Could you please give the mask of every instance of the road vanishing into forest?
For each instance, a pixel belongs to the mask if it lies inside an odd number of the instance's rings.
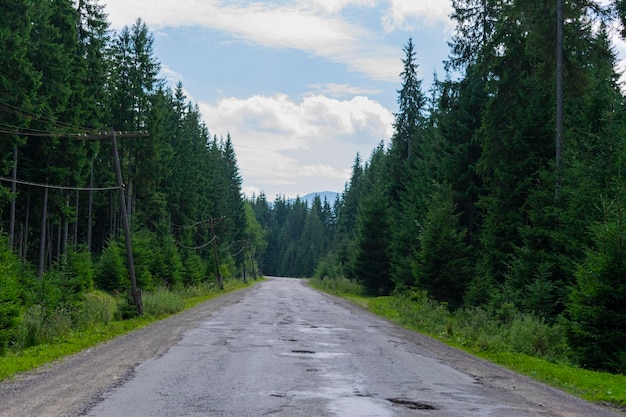
[[[138,331],[51,365],[0,384],[0,416],[30,416],[152,417],[169,416],[410,416],[459,417],[483,416],[504,417],[625,417],[622,413],[593,405],[444,345],[425,336],[405,330],[345,301],[318,292],[307,287],[301,279],[273,278],[247,289],[228,294]]]

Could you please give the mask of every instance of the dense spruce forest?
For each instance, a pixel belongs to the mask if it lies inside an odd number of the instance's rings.
[[[263,258],[264,272],[277,275],[316,276],[322,279],[348,278],[359,282],[370,296],[422,291],[451,310],[479,308],[503,322],[521,313],[563,330],[574,360],[589,368],[626,372],[626,110],[611,40],[611,29],[624,18],[626,3],[617,2],[603,9],[592,1],[570,0],[563,5],[561,25],[557,25],[557,2],[525,1],[455,0],[452,18],[456,26],[444,75],[426,93],[417,77],[419,38],[405,44],[393,138],[374,149],[366,161],[358,154],[342,196],[332,205],[317,200],[309,209],[298,200],[289,204],[283,197],[269,204],[263,194],[252,201],[257,218],[267,233],[267,256]]]
[[[2,4],[0,14],[0,215],[2,235],[0,241],[0,349],[28,347],[99,320],[104,321],[132,316],[143,311],[140,295],[163,289],[221,286],[225,280],[258,274],[255,258],[263,248],[262,232],[241,192],[242,183],[231,138],[211,136],[196,106],[187,100],[180,82],[172,91],[159,76],[160,64],[153,52],[153,37],[142,19],[115,34],[97,0],[35,2],[30,0],[11,0]],[[127,262],[126,244],[132,245],[133,262]],[[116,164],[123,178],[116,178]],[[132,238],[127,243],[125,229]]]
[[[572,357],[583,367],[626,372],[626,199],[623,161],[626,157],[626,108],[611,37],[626,15],[626,1],[616,1],[604,8],[590,0],[554,1],[453,0],[455,30],[444,74],[426,91],[418,77],[419,45],[430,40],[410,39],[405,46],[393,137],[384,139],[367,158],[356,154],[349,181],[336,201],[315,199],[312,204],[279,196],[270,202],[263,193],[246,201],[231,137],[212,137],[196,106],[188,100],[180,83],[172,90],[159,76],[160,66],[149,29],[141,19],[117,33],[111,30],[99,0],[35,2],[28,0],[10,0],[2,5],[0,26],[0,351],[33,346],[72,328],[135,315],[142,310],[134,296],[160,290],[222,285],[224,279],[264,274],[337,280],[346,279],[359,283],[368,295],[423,294],[451,311],[482,311],[502,323],[522,313],[563,331]],[[132,245],[133,264],[127,261],[127,246]]]

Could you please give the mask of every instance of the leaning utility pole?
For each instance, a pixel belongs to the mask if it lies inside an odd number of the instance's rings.
[[[223,281],[219,269],[219,262],[217,246],[216,237],[214,227],[217,222],[212,216],[210,220],[210,225],[212,236],[213,247],[215,262],[216,277],[219,289],[222,290],[224,289],[223,285]]]
[[[246,268],[245,259],[247,246],[242,249],[243,250],[242,255],[242,267],[243,275],[242,275],[244,284],[245,283],[247,283]]]
[[[133,255],[129,223],[126,208],[126,202],[124,192],[124,187],[120,164],[116,137],[116,133],[113,129],[112,134],[112,142],[113,154],[119,190],[121,217],[122,224],[124,229],[128,266],[131,284],[131,294],[136,308],[139,315],[143,315],[143,308],[141,294],[137,289]]]

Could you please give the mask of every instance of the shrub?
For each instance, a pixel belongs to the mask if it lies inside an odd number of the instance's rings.
[[[5,238],[0,239],[0,354],[4,353],[16,324],[19,313],[19,306],[18,302],[19,296],[19,276],[21,268],[18,261],[5,244]]]
[[[355,295],[364,295],[364,287],[360,284],[354,281],[341,276],[334,278],[327,278],[323,279],[319,278],[314,278],[309,280],[310,285],[323,291],[325,291],[339,295],[346,295],[350,294]]]
[[[53,309],[47,309],[44,305],[38,304],[27,309],[21,318],[15,332],[15,346],[22,349],[33,346],[60,338],[68,334],[72,328],[72,311],[64,306],[60,306]]]
[[[173,314],[183,310],[185,306],[184,298],[179,294],[162,287],[158,287],[154,292],[147,292],[143,294],[143,300],[144,314],[151,316],[157,316]]]
[[[546,323],[544,319],[529,314],[521,315],[521,314],[508,325],[504,327],[501,332],[509,349],[514,352],[526,354],[532,356],[554,358],[564,358],[567,351],[567,345],[564,331],[560,325],[550,325]]]
[[[82,250],[70,252],[65,259],[63,266],[63,270],[68,277],[70,286],[69,289],[76,294],[81,294],[92,289],[94,284],[95,271],[90,252],[83,248]]]
[[[130,286],[125,258],[123,254],[122,250],[117,242],[110,239],[100,258],[96,268],[96,283],[99,288],[111,293],[121,293],[127,291]]]
[[[158,254],[155,251],[156,243],[153,235],[149,231],[142,230],[133,234],[132,241],[136,275],[137,287],[150,292],[156,288],[154,281],[154,270],[158,268],[157,261]]]
[[[115,318],[118,313],[118,307],[117,300],[112,296],[102,291],[95,290],[84,294],[82,298],[82,302],[80,307],[75,314],[75,328],[84,329],[97,324],[108,324]]]
[[[198,285],[205,280],[207,274],[207,270],[206,266],[204,262],[200,256],[194,253],[188,253],[184,260],[184,282],[186,286],[194,286]]]

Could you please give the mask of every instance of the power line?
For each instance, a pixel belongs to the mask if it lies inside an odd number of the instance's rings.
[[[58,133],[29,127],[20,127],[5,123],[0,123],[0,133],[9,134],[14,134],[33,137],[72,137],[80,139],[88,139],[111,138],[113,133],[108,131],[92,127],[85,127],[59,121],[51,117],[39,116],[32,112],[0,100],[0,111],[18,116],[20,118],[51,125],[59,129]],[[147,132],[143,131],[134,131],[132,132],[115,132],[118,137],[139,137],[148,136]]]
[[[73,130],[97,130],[93,128],[86,128],[56,120],[52,117],[40,116],[32,112],[0,100],[0,110],[4,111],[4,112],[13,114],[19,117],[32,120],[43,123],[48,123],[58,127],[69,128]]]
[[[24,185],[38,187],[42,188],[63,190],[72,191],[104,191],[117,190],[124,187],[115,186],[109,187],[100,187],[96,188],[86,187],[75,187],[59,186],[47,184],[43,184],[25,181],[10,179],[12,178],[0,177],[0,181],[9,182]]]
[[[181,243],[177,242],[175,243],[179,246],[186,249],[193,250],[197,250],[202,249],[213,243],[216,238],[215,236],[207,242],[201,245],[193,247],[187,246]]]
[[[88,140],[109,139],[112,137],[113,133],[106,131],[76,132],[52,132],[26,128],[21,128],[5,124],[1,124],[0,127],[0,133],[9,134],[14,134],[20,136],[37,137],[60,138],[65,137],[80,140]],[[121,138],[136,137],[149,137],[149,133],[146,131],[133,131],[129,132],[125,131],[118,131],[120,132],[115,132],[116,136]],[[2,128],[3,125],[5,129]]]

